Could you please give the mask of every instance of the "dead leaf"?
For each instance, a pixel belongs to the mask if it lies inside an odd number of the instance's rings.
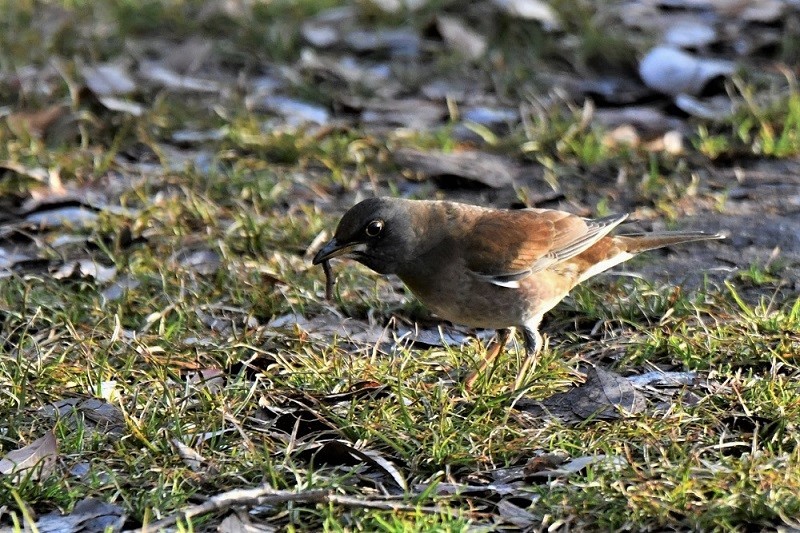
[[[105,283],[113,280],[116,276],[117,271],[115,266],[108,267],[98,264],[95,260],[86,258],[65,263],[58,267],[52,274],[54,279],[75,279],[90,278],[94,280],[98,283]]]
[[[415,11],[420,9],[430,2],[430,0],[369,0],[369,3],[379,8],[387,13],[397,13],[403,11]]]
[[[462,110],[461,117],[464,121],[471,122],[489,127],[493,127],[502,125],[519,123],[520,119],[519,111],[511,108],[494,108],[483,106],[475,106],[473,107],[467,107]]]
[[[589,419],[612,420],[642,412],[646,406],[644,398],[633,386],[628,379],[616,373],[594,366],[583,369],[587,379],[585,383],[566,392],[556,394],[539,402],[523,399],[516,403],[516,408],[537,417],[550,415],[566,422],[580,422]]]
[[[57,417],[68,424],[69,428],[77,428],[79,421],[76,416],[82,417],[85,425],[102,433],[111,433],[118,434],[123,432],[126,426],[124,414],[117,406],[101,398],[68,398],[51,403],[41,408],[41,412],[45,416],[53,418]]]
[[[182,75],[155,61],[145,61],[140,62],[139,71],[139,76],[144,79],[156,85],[172,90],[186,92],[209,93],[216,93],[221,91],[222,87],[219,83],[213,80],[205,79]]]
[[[341,42],[343,33],[347,31],[355,25],[357,16],[355,6],[351,5],[345,5],[324,10],[316,15],[306,20],[301,27],[301,33],[304,39],[310,44],[318,48],[329,48]]]
[[[309,103],[283,96],[263,96],[259,97],[247,97],[246,104],[249,109],[259,111],[266,111],[277,114],[283,117],[290,126],[299,126],[310,123],[320,125],[326,125],[330,120],[330,114],[328,110],[321,106]]]
[[[95,498],[86,498],[76,504],[71,513],[63,515],[56,511],[40,517],[36,524],[37,530],[41,533],[97,533],[107,531],[121,531],[126,518],[126,515],[122,508],[114,504],[107,503]]]
[[[519,528],[529,528],[535,524],[539,523],[540,519],[535,515],[506,499],[504,499],[497,503],[497,512],[504,521],[510,523]],[[532,495],[536,499],[536,495]]]
[[[0,169],[4,169],[15,173],[25,177],[30,178],[43,183],[47,183],[50,176],[48,170],[42,167],[27,167],[18,162],[5,160],[0,162]]]
[[[601,465],[609,468],[618,469],[627,465],[627,461],[621,456],[612,456],[601,454],[596,455],[588,455],[575,458],[559,466],[558,468],[541,470],[527,473],[528,479],[543,478],[549,479],[560,477],[567,477],[581,473],[591,466]]]
[[[548,3],[540,0],[493,0],[493,3],[500,8],[510,16],[528,20],[535,20],[541,23],[545,30],[552,31],[561,29],[561,23],[556,12],[552,9]]]
[[[91,66],[83,66],[80,70],[89,89],[98,97],[126,95],[136,90],[136,83],[130,75],[127,68],[119,64],[107,63]]]
[[[203,248],[184,248],[174,253],[170,258],[170,262],[201,275],[209,276],[214,274],[218,271],[222,264],[222,256],[215,250]]]
[[[415,98],[388,100],[366,99],[345,95],[340,99],[344,105],[353,109],[361,110],[361,121],[367,124],[384,127],[391,126],[400,126],[415,129],[426,129],[441,124],[448,115],[448,110],[445,103]]]
[[[722,121],[732,116],[735,111],[735,107],[729,98],[724,95],[702,99],[686,94],[682,94],[675,97],[675,105],[683,111],[693,116],[707,120]]]
[[[277,533],[280,529],[269,524],[255,522],[252,517],[245,513],[241,512],[234,512],[223,519],[217,527],[217,533]]]
[[[169,48],[163,58],[163,66],[177,73],[185,75],[192,74],[198,71],[210,58],[213,47],[213,42],[207,38],[193,37],[188,38],[188,39]]]
[[[297,328],[317,339],[329,341],[336,337],[339,341],[343,341],[358,345],[366,345],[373,346],[379,343],[391,342],[391,335],[386,332],[384,328],[361,321],[352,319],[346,319],[330,313],[309,318],[299,314],[293,313],[277,317],[268,323],[268,328],[275,329]]]
[[[359,53],[378,52],[388,52],[391,56],[410,57],[415,57],[419,55],[422,42],[420,37],[412,27],[398,27],[400,28],[355,29],[345,34],[344,41],[349,47]]]
[[[96,221],[98,217],[97,210],[83,205],[55,205],[51,206],[45,206],[25,215],[25,222],[32,224],[41,230],[46,229],[60,228],[62,226],[67,225],[78,228],[85,227]]]
[[[19,136],[28,135],[38,138],[44,137],[49,129],[61,119],[69,110],[68,106],[61,104],[55,104],[41,110],[33,111],[20,111],[10,114],[6,117],[6,121],[9,127],[15,135]]]
[[[298,452],[301,456],[308,457],[316,464],[337,465],[344,465],[351,466],[361,463],[380,472],[391,479],[394,484],[403,491],[407,490],[406,480],[393,463],[376,451],[356,447],[348,441],[340,439],[333,439],[322,442],[318,441],[302,447]]]
[[[10,452],[0,461],[0,474],[13,477],[14,483],[25,477],[35,480],[46,478],[53,472],[58,454],[58,444],[54,433],[51,429],[45,435],[26,446]]]
[[[699,20],[690,20],[680,22],[668,28],[664,36],[664,43],[670,45],[680,48],[698,48],[707,46],[715,42],[718,37],[716,30],[711,25]]]
[[[732,75],[735,67],[732,62],[714,59],[700,58],[681,50],[668,46],[658,46],[649,51],[640,62],[639,73],[642,79],[647,86],[664,94],[675,96],[682,94],[696,95],[701,93],[713,79]]]
[[[124,296],[127,291],[137,288],[142,283],[128,274],[120,279],[118,279],[102,291],[101,295],[105,302],[112,302]]]
[[[179,456],[186,465],[194,472],[209,472],[216,469],[209,464],[208,460],[192,448],[182,442],[178,438],[173,438],[171,441],[176,448]]]
[[[439,14],[436,19],[437,21],[437,28],[448,47],[454,51],[461,54],[468,59],[475,60],[482,58],[485,54],[488,47],[488,43],[485,37],[477,32],[466,26],[466,24],[457,18]]]
[[[500,188],[513,185],[517,170],[515,166],[507,158],[477,151],[452,153],[430,152],[424,152],[412,149],[398,149],[393,154],[393,158],[398,165],[404,166],[429,177],[438,177],[444,180],[453,177],[461,178],[493,188]]]
[[[322,404],[327,404],[327,405],[345,402],[351,402],[355,400],[373,400],[384,397],[391,394],[386,385],[373,381],[364,381],[353,384],[348,391],[324,395],[317,395],[313,396],[314,400]],[[298,397],[297,400],[302,402],[303,398]]]
[[[211,394],[217,394],[221,393],[225,385],[225,373],[221,369],[213,368],[203,368],[201,369],[189,371],[186,376],[187,383],[197,388],[202,388]]]
[[[110,96],[98,97],[98,101],[108,110],[128,114],[135,117],[138,117],[143,115],[146,109],[144,106],[136,102],[130,100],[118,98]]]
[[[747,2],[740,2],[745,6],[743,11],[739,15],[740,19],[750,22],[755,22],[767,24],[773,23],[782,17],[784,12],[789,4],[780,0],[751,0]]]

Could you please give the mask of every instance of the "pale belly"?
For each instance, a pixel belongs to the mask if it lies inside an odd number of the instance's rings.
[[[564,297],[571,288],[571,284],[565,284],[564,278],[552,272],[541,272],[520,281],[520,288],[501,287],[469,276],[461,279],[456,284],[449,277],[437,276],[425,280],[401,278],[423,305],[438,316],[453,323],[477,328],[498,329],[521,325],[551,309]],[[456,285],[460,290],[451,290]]]

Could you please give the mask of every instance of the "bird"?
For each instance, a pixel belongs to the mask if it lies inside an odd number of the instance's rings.
[[[337,257],[353,259],[380,274],[398,276],[416,298],[439,318],[467,327],[497,330],[497,342],[466,381],[467,388],[471,388],[476,379],[497,356],[517,328],[522,332],[526,356],[515,381],[515,390],[542,350],[543,341],[539,328],[543,315],[554,307],[577,285],[645,251],[682,243],[724,238],[722,234],[699,231],[670,231],[611,235],[612,231],[629,216],[623,213],[590,220],[562,210],[533,208],[519,209],[499,209],[441,200],[417,200],[388,197],[372,197],[357,203],[342,216],[331,239],[319,249],[312,261],[315,266]]]

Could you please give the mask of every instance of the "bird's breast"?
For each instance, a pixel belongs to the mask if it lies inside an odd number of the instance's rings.
[[[400,278],[423,305],[439,317],[459,325],[479,328],[498,329],[521,325],[531,318],[547,311],[563,298],[573,286],[555,272],[540,272],[521,280],[519,288],[502,287],[476,277],[463,266],[453,261],[447,267],[436,270],[428,270],[422,275],[423,269],[417,269],[410,273],[400,273]]]

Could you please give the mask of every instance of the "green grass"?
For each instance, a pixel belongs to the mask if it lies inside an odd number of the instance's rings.
[[[591,105],[547,95],[536,75],[542,68],[570,71],[629,69],[641,37],[620,34],[603,40],[611,14],[580,0],[553,2],[570,39],[505,15],[486,16],[481,5],[435,2],[418,11],[389,14],[358,3],[360,22],[388,28],[411,24],[424,33],[439,10],[457,13],[492,38],[488,58],[467,64],[454,55],[426,48],[419,71],[399,64],[398,76],[415,88],[434,76],[466,76],[525,113],[525,124],[464,139],[454,120],[427,131],[377,130],[347,123],[328,129],[273,127],[275,118],[246,108],[246,83],[219,95],[188,95],[143,86],[134,98],[149,105],[147,114],[134,118],[109,111],[69,87],[81,64],[114,60],[131,39],[210,39],[218,68],[245,78],[292,66],[302,50],[299,22],[336,2],[256,2],[249,18],[202,11],[207,3],[191,1],[114,2],[5,2],[0,15],[0,70],[16,72],[60,58],[62,72],[47,78],[50,89],[37,92],[0,81],[0,97],[21,119],[0,124],[0,160],[5,162],[0,180],[0,221],[15,225],[31,199],[58,197],[60,184],[78,199],[94,195],[97,219],[48,229],[22,224],[0,238],[0,247],[49,262],[23,265],[0,279],[0,458],[54,429],[59,445],[57,466],[44,479],[0,477],[0,527],[17,527],[51,511],[69,512],[83,498],[94,497],[123,507],[131,528],[151,523],[225,491],[268,483],[277,490],[322,489],[375,502],[391,496],[403,509],[293,502],[261,507],[251,518],[289,531],[470,531],[512,525],[503,502],[523,508],[532,528],[739,530],[750,525],[771,529],[800,512],[800,461],[796,421],[800,415],[800,301],[791,290],[793,263],[781,257],[743,263],[722,282],[682,289],[656,280],[602,277],[574,290],[543,322],[548,346],[527,378],[524,392],[510,390],[523,359],[521,340],[515,340],[471,391],[460,380],[484,356],[487,343],[469,338],[462,344],[375,343],[416,321],[433,331],[438,325],[399,284],[351,263],[334,263],[337,284],[333,303],[324,301],[324,275],[308,261],[309,247],[330,235],[342,210],[358,197],[379,192],[445,198],[449,193],[406,180],[391,158],[398,146],[452,152],[478,148],[541,171],[544,183],[522,174],[516,190],[463,192],[476,201],[506,203],[540,189],[564,192],[562,207],[598,214],[636,209],[637,217],[684,225],[690,213],[726,213],[727,184],[710,188],[699,171],[739,156],[779,161],[797,156],[800,97],[792,82],[737,81],[734,94],[743,104],[731,118],[714,123],[697,121],[684,154],[606,144],[604,130],[591,122]],[[520,396],[540,401],[581,383],[580,366],[587,360],[627,376],[660,369],[697,373],[694,385],[649,391],[646,412],[630,418],[566,423],[513,409]],[[552,481],[532,478],[523,468],[552,453],[574,458],[603,454],[616,459]],[[91,409],[54,418],[45,407],[68,398],[103,398],[123,420],[112,433],[101,430]],[[336,83],[300,71],[284,91],[340,112]],[[86,276],[58,279],[52,274],[61,264],[87,258],[117,270],[115,279],[104,283]],[[58,103],[69,105],[65,120],[37,137],[24,113]],[[183,146],[170,140],[175,130],[223,130],[222,139]],[[34,25],[45,12],[63,12],[63,25],[45,40]],[[213,530],[227,512],[180,522],[183,529]],[[205,459],[195,471],[178,452],[176,439]],[[380,458],[389,462],[410,487],[401,491]],[[195,374],[213,369],[222,378],[203,383]],[[655,253],[635,260],[634,267],[660,261]],[[340,441],[338,453],[322,447],[333,438]]]

